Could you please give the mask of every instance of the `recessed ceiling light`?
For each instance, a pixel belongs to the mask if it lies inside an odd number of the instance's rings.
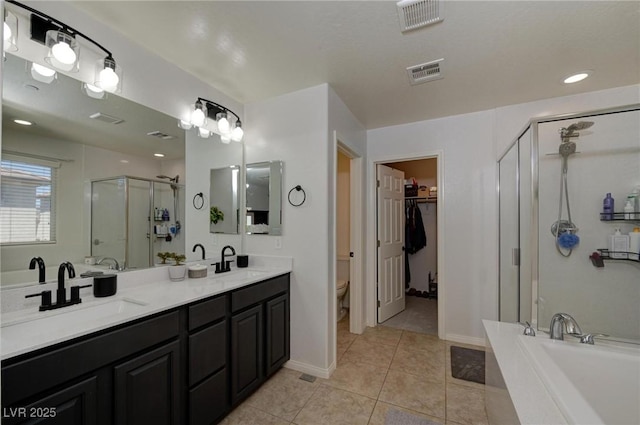
[[[165,155],[161,153],[154,153],[154,156],[157,157],[164,157]]]
[[[583,80],[590,76],[590,72],[586,71],[584,71],[579,73],[569,76],[564,79],[564,83],[567,84],[575,83]]]
[[[121,159],[120,162],[124,164],[128,164],[129,162],[129,161],[125,159]]]
[[[29,126],[31,126],[33,123],[29,121],[18,119],[14,119],[14,122],[20,125]]]

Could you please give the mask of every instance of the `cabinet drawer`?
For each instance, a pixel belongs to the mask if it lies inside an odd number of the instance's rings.
[[[220,296],[215,298],[204,301],[189,307],[188,323],[189,331],[191,331],[197,328],[220,319],[224,317],[226,312],[226,296]]]
[[[232,300],[232,313],[250,306],[264,301],[272,297],[288,290],[289,284],[289,275],[287,274],[255,284],[246,288],[240,289],[231,294]]]
[[[189,337],[189,385],[190,387],[226,364],[227,332],[227,321],[223,321],[215,325],[210,326],[190,336]]]
[[[195,425],[210,424],[214,422],[227,412],[229,404],[229,398],[227,386],[227,368],[221,370],[191,390],[189,392],[189,424]]]

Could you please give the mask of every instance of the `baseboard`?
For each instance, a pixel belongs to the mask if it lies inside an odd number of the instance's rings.
[[[288,360],[284,365],[284,367],[293,370],[309,374],[321,378],[328,379],[336,367],[336,363],[334,361],[331,366],[327,369],[318,367],[304,363],[292,360]]]
[[[448,341],[479,346],[484,347],[485,345],[485,339],[483,338],[471,337],[462,335],[452,334],[446,334],[445,339]]]

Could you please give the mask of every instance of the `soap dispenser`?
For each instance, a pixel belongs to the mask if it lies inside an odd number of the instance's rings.
[[[613,234],[609,236],[609,249],[610,257],[614,259],[628,259],[629,243],[629,235],[623,235],[618,227]]]

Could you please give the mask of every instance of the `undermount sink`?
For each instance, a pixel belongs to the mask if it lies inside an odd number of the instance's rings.
[[[40,326],[44,323],[49,327],[65,326],[71,322],[84,322],[97,320],[108,317],[113,317],[122,314],[134,313],[141,310],[148,303],[130,298],[120,298],[101,303],[81,304],[75,306],[63,308],[46,312],[35,312],[32,314],[16,316],[8,319],[3,316],[1,327],[4,328],[21,324],[25,326],[33,325],[34,329]],[[29,332],[26,328],[24,332]]]

